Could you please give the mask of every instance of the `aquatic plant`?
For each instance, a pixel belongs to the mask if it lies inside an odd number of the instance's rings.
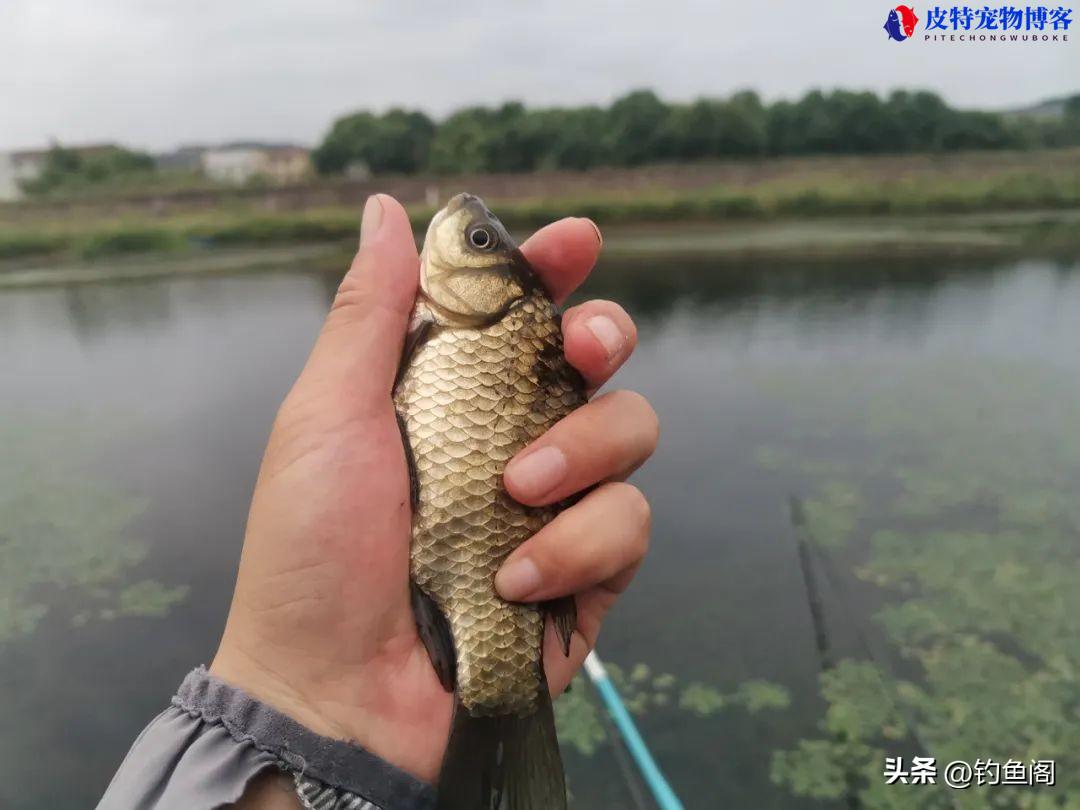
[[[836,596],[843,602],[857,587],[876,588],[885,605],[865,624],[849,603],[844,616],[825,617],[836,625],[854,623],[865,643],[860,651],[822,669],[819,688],[826,705],[819,736],[774,754],[772,779],[800,797],[839,800],[863,808],[958,807],[1044,808],[1080,805],[1080,627],[1080,517],[1074,493],[1080,478],[1080,390],[1074,376],[1032,365],[983,365],[942,360],[940,364],[847,375],[843,383],[795,376],[781,382],[762,380],[764,386],[802,386],[789,442],[757,452],[758,461],[792,475],[808,492],[805,529],[820,565],[837,571],[844,560],[851,566]],[[884,785],[885,756],[935,756],[940,767],[953,760],[1056,760],[1056,788],[989,786],[960,791],[937,786]],[[863,444],[847,484],[808,472],[807,458],[828,458],[829,444],[802,439],[809,430],[820,440],[823,421]]]
[[[47,422],[30,418],[8,419],[0,431],[0,645],[30,635],[55,605],[78,605],[70,620],[76,627],[94,618],[108,619],[123,616],[162,616],[187,594],[186,587],[168,587],[149,579],[130,583],[131,573],[146,556],[146,544],[133,533],[134,522],[145,509],[146,502],[88,470],[87,459],[92,456],[92,440],[72,422]]]
[[[647,664],[639,662],[627,670],[613,663],[604,662],[608,673],[629,711],[639,717],[658,711],[676,712],[698,718],[707,718],[727,709],[740,709],[751,713],[787,708],[791,699],[785,687],[763,680],[753,680],[738,685],[727,693],[714,686],[695,681],[684,683],[675,675],[668,673],[655,674]],[[587,757],[612,741],[604,707],[596,701],[584,676],[580,674],[575,677],[570,689],[555,702],[554,707],[560,742]]]

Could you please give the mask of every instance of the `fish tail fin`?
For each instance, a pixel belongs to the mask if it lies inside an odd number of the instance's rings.
[[[474,716],[457,700],[447,751],[439,778],[437,810],[566,810],[567,803],[564,773],[556,735],[552,706],[547,684],[542,683],[536,711],[527,716]]]

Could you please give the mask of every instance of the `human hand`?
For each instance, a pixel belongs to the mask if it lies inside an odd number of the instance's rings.
[[[393,198],[378,194],[365,204],[359,248],[306,365],[277,415],[255,488],[233,601],[212,672],[326,736],[352,740],[423,780],[435,781],[445,748],[454,700],[441,686],[416,631],[410,602],[408,561],[411,525],[408,475],[391,392],[417,284],[419,259],[406,212]],[[640,491],[621,481],[647,459],[655,447],[658,431],[655,413],[641,395],[617,391],[600,396],[565,418],[509,462],[503,478],[509,494],[526,505],[548,504],[601,484],[511,554],[496,577],[496,588],[506,600],[535,601],[576,594],[579,618],[569,657],[564,656],[552,628],[548,627],[544,659],[552,694],[563,691],[597,638],[603,617],[636,572],[648,544],[649,508]],[[614,302],[592,301],[567,310],[563,318],[565,354],[594,392],[626,360],[636,344],[636,330],[629,316]],[[599,232],[588,219],[564,219],[537,232],[521,249],[558,301],[563,299],[587,277],[600,251]]]

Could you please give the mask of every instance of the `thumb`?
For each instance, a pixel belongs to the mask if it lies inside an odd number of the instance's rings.
[[[416,292],[419,262],[415,241],[407,213],[399,202],[384,193],[368,197],[362,217],[359,248],[338,290],[327,318],[299,381],[298,387],[312,386],[320,392],[318,398],[341,403],[351,412],[384,406],[389,400],[401,354],[404,335]]]

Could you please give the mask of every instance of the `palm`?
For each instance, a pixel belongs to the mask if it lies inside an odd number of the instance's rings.
[[[434,780],[445,748],[454,701],[439,682],[418,635],[411,610],[408,563],[411,528],[408,473],[390,393],[416,284],[416,253],[406,213],[394,202],[374,244],[360,250],[302,375],[284,403],[272,431],[252,503],[236,589],[224,635],[211,670],[324,735],[353,740],[422,779]],[[544,654],[550,686],[563,691],[596,636],[602,616],[633,575],[647,541],[648,513],[640,494],[626,485],[604,484],[526,544],[548,572],[541,600],[576,592],[579,619],[570,657],[564,657],[550,627]],[[622,477],[645,459],[655,445],[655,416],[640,397],[612,395],[585,406],[545,434],[581,453],[562,489],[549,493],[548,504],[603,481]],[[566,355],[593,387],[602,384],[632,349],[633,324],[615,304],[594,301],[563,319]],[[553,227],[531,248],[534,265],[564,268],[549,280],[556,295],[564,296],[583,279],[600,248],[591,224],[572,220]],[[605,354],[582,324],[599,313],[619,323],[626,338],[618,354]],[[360,272],[366,260],[379,269]]]
[[[357,740],[392,761],[411,760],[407,769],[430,779],[438,769],[449,728],[453,700],[438,681],[416,629],[409,598],[408,565],[410,523],[408,475],[398,427],[388,395],[386,406],[359,420],[328,428],[316,443],[292,424],[308,425],[302,407],[284,409],[263,462],[257,496],[253,503],[245,555],[273,560],[273,570],[254,570],[245,564],[237,588],[250,607],[271,620],[262,625],[281,629],[281,635],[262,642],[289,648],[286,660],[307,662],[304,671],[280,674],[300,684],[313,677],[308,667],[340,673],[334,677],[345,680],[342,697],[318,708],[337,721],[344,736]],[[549,679],[553,688],[561,692],[581,658],[570,661],[555,650],[547,654]],[[264,556],[258,546],[272,545],[277,553]],[[591,627],[597,621],[585,612],[582,626]],[[304,434],[303,445],[289,438]],[[257,577],[248,590],[248,574]],[[289,538],[305,538],[304,542],[289,542]]]

